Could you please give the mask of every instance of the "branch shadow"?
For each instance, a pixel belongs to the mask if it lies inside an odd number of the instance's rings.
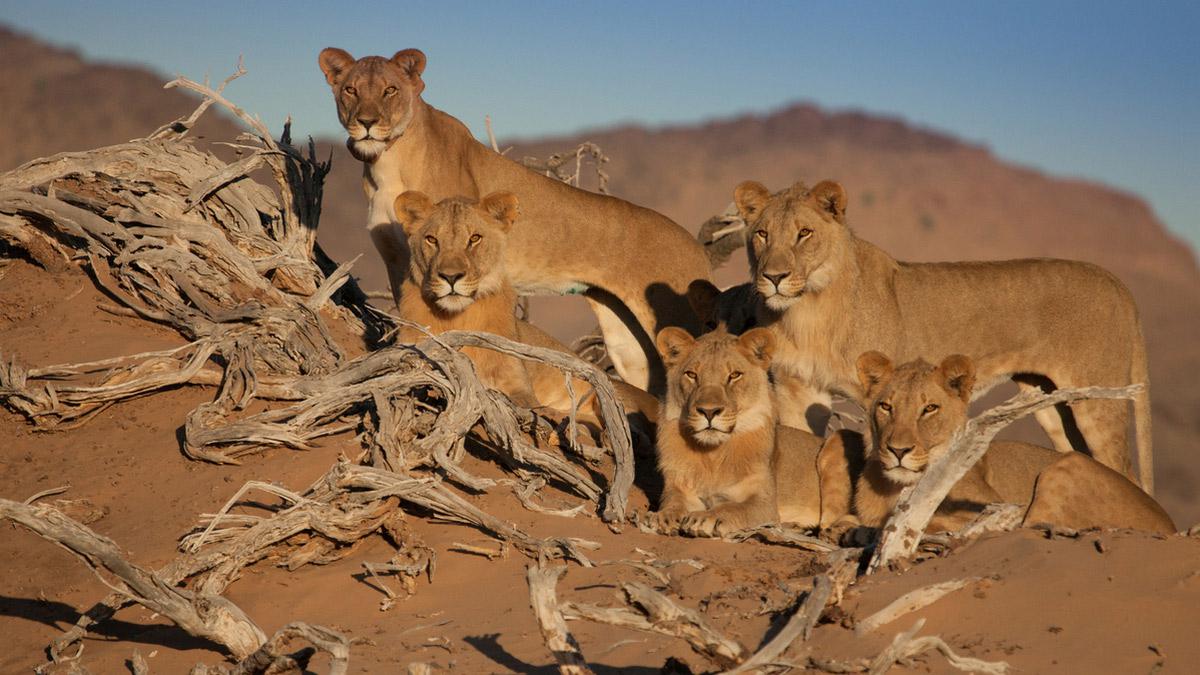
[[[223,646],[205,639],[192,636],[173,624],[139,624],[112,618],[89,627],[86,639],[99,639],[159,646],[181,651],[201,650],[223,654],[227,651]],[[60,631],[65,631],[75,624],[81,615],[73,606],[61,602],[0,595],[0,615],[29,620]]]
[[[523,661],[506,650],[499,642],[499,634],[465,636],[464,641],[498,665],[511,671],[531,675],[557,675],[560,671],[557,664],[537,665]],[[596,675],[657,675],[664,671],[660,668],[643,666],[625,667],[607,666],[589,661],[588,665]]]

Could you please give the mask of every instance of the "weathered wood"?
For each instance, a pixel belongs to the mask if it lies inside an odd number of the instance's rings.
[[[778,633],[755,653],[736,667],[726,672],[730,674],[758,672],[776,662],[797,638],[807,640],[825,608],[832,594],[833,584],[827,576],[820,575],[813,579],[813,586],[801,604]]]
[[[979,581],[978,577],[947,581],[922,587],[905,594],[882,609],[857,623],[855,630],[856,635],[861,636],[873,631],[880,627],[914,611],[921,609],[935,602],[950,593],[960,589],[967,585]]]
[[[1008,672],[1009,666],[1005,661],[990,662],[958,655],[941,638],[934,636],[914,638],[924,625],[924,619],[918,619],[912,628],[897,635],[891,644],[873,660],[868,670],[869,675],[882,675],[892,668],[899,660],[909,659],[932,649],[939,651],[944,656],[951,667],[962,671],[987,675],[1003,675]]]
[[[233,603],[219,596],[205,593],[194,593],[178,588],[125,559],[114,542],[77,523],[51,507],[26,504],[0,499],[0,518],[12,520],[42,537],[67,548],[91,568],[104,583],[133,601],[168,618],[189,634],[210,640],[227,648],[234,657],[241,659],[254,652],[266,639],[266,635]],[[102,569],[116,577],[120,586],[115,586],[99,573]]]
[[[527,570],[527,579],[530,595],[530,603],[538,622],[540,630],[547,645],[559,666],[559,672],[563,675],[587,675],[593,672],[588,666],[577,641],[568,629],[558,604],[556,592],[557,582],[567,570],[567,566],[541,567],[532,564]]]
[[[568,619],[582,619],[680,638],[686,641],[693,650],[724,668],[734,667],[746,657],[746,649],[735,640],[728,638],[709,626],[694,610],[681,606],[647,585],[636,582],[622,583],[622,589],[627,599],[637,610],[615,607],[598,607],[593,605],[565,602],[562,607],[563,616]]]

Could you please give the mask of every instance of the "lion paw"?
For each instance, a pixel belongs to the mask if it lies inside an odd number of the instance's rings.
[[[695,537],[723,537],[737,530],[736,525],[728,520],[710,512],[701,511],[688,514],[680,524],[680,530],[685,534]]]
[[[645,522],[652,529],[660,533],[669,534],[677,532],[683,519],[686,515],[685,511],[674,509],[666,509],[650,513],[645,516]]]

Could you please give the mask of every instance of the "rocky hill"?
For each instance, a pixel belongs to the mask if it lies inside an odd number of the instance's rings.
[[[987,149],[897,120],[863,113],[831,113],[808,104],[777,111],[696,125],[655,128],[632,126],[581,133],[575,136],[515,142],[509,156],[542,156],[593,140],[612,158],[607,168],[614,194],[655,209],[692,228],[728,205],[734,185],[752,177],[776,189],[799,179],[811,182],[828,177],[841,181],[850,191],[849,217],[857,232],[905,260],[993,259],[1032,256],[1052,256],[1094,261],[1117,273],[1133,290],[1143,314],[1150,351],[1154,399],[1156,457],[1161,498],[1183,526],[1200,518],[1200,498],[1194,494],[1200,473],[1195,457],[1200,430],[1200,387],[1191,379],[1200,369],[1200,272],[1192,249],[1168,232],[1141,198],[1093,183],[1050,176],[1000,160]],[[161,90],[168,77],[135,67],[89,63],[74,53],[0,27],[0,170],[10,169],[33,157],[119,142],[145,134],[192,109],[196,103],[183,93]],[[339,260],[366,253],[357,268],[367,287],[383,289],[383,271],[361,226],[365,212],[358,163],[348,156],[338,138],[323,144],[334,156],[320,238],[330,253]],[[578,299],[553,299],[535,304],[534,319],[564,337],[577,334],[592,322]],[[233,122],[214,116],[197,133],[226,141],[240,132]],[[728,284],[741,279],[745,268],[739,257],[720,274]],[[437,102],[437,83],[429,83],[428,99]],[[312,97],[328,97],[324,87],[314,86]]]

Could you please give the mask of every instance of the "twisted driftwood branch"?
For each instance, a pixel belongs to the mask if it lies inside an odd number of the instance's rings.
[[[530,566],[527,570],[527,579],[530,595],[530,603],[538,620],[540,630],[547,645],[559,666],[560,675],[589,675],[593,672],[588,666],[577,641],[567,627],[556,598],[556,584],[567,570],[567,566],[546,567]]]
[[[820,575],[813,579],[813,587],[782,629],[766,644],[762,648],[735,668],[726,672],[730,674],[757,672],[774,664],[797,638],[807,640],[825,608],[832,594],[833,584],[828,576]]]
[[[609,194],[608,187],[609,176],[602,167],[610,160],[594,142],[583,142],[572,151],[552,154],[544,160],[527,156],[518,162],[533,170],[576,187],[581,187],[583,163],[586,158],[593,163],[597,179],[597,193]],[[572,160],[574,165],[572,170],[571,164]]]
[[[180,589],[125,559],[115,543],[48,506],[31,505],[0,499],[0,518],[10,519],[44,538],[68,549],[89,566],[106,585],[113,587],[99,572],[103,569],[116,577],[121,585],[114,587],[116,592],[168,618],[191,635],[210,640],[227,648],[234,657],[240,659],[252,653],[266,641],[266,635],[233,603],[215,594],[195,593]]]
[[[925,529],[934,513],[951,489],[985,454],[993,438],[1002,428],[1029,414],[1054,405],[1088,399],[1112,399],[1133,398],[1144,386],[1136,384],[1118,388],[1089,387],[1073,389],[1060,389],[1048,394],[1037,391],[1026,391],[972,419],[952,437],[943,456],[931,465],[917,483],[902,493],[883,531],[867,570],[868,574],[886,567],[892,562],[915,554]]]
[[[330,655],[329,675],[346,675],[349,667],[349,650],[350,642],[346,637],[331,629],[300,622],[292,622],[283,627],[257,649],[233,666],[212,666],[198,665],[190,671],[190,675],[267,675],[271,673],[306,672],[310,659],[318,652],[324,652]],[[284,645],[296,639],[303,639],[313,646],[291,654],[283,653]]]
[[[990,662],[958,655],[940,638],[936,636],[914,637],[924,625],[925,619],[918,619],[912,628],[897,635],[891,644],[872,661],[867,671],[871,675],[881,675],[889,670],[899,661],[910,659],[931,649],[939,651],[947,660],[948,665],[958,670],[987,675],[1006,675],[1010,665],[1004,661]]]
[[[694,651],[724,668],[734,667],[746,657],[746,650],[741,644],[710,627],[694,610],[679,605],[661,593],[640,582],[622,583],[622,589],[630,603],[636,610],[618,607],[606,607],[568,602],[561,605],[562,615],[569,620],[582,619],[684,639]]]

